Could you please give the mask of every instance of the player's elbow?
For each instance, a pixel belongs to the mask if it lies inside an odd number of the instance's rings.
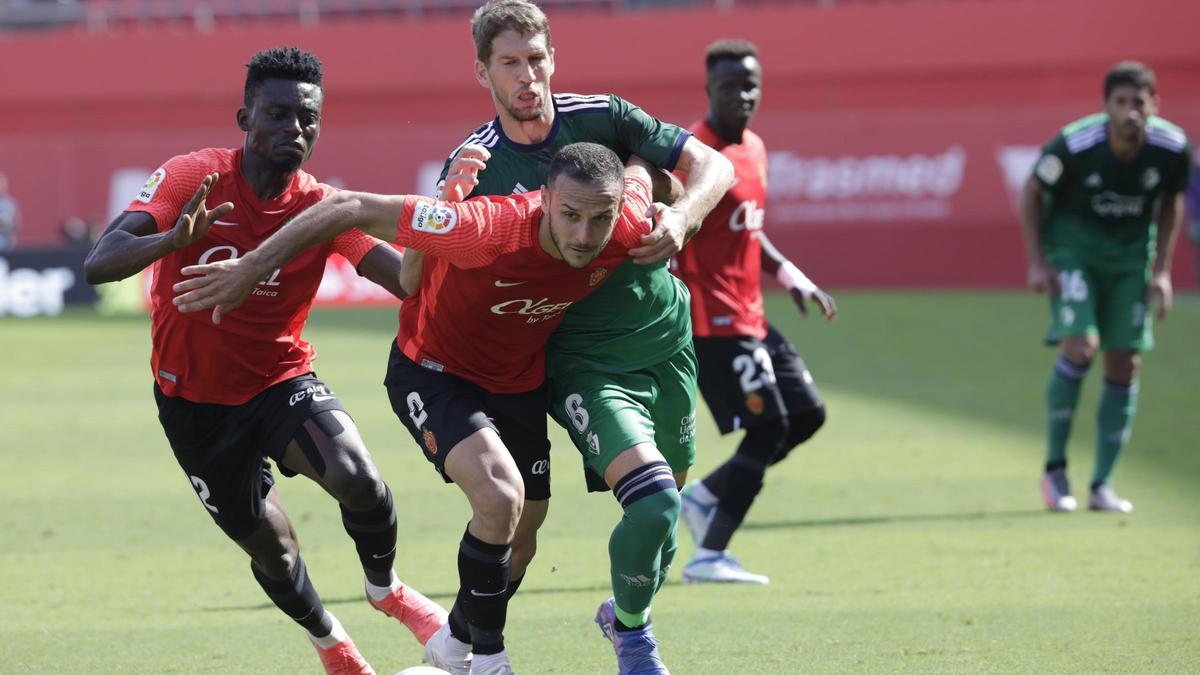
[[[90,285],[96,285],[119,280],[120,278],[103,259],[97,252],[100,243],[97,243],[96,247],[91,250],[85,259],[84,264],[84,274],[86,283]]]

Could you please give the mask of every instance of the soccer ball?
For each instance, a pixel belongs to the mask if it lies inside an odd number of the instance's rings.
[[[395,675],[449,675],[447,672],[441,669],[430,666],[416,666],[412,667],[406,668],[396,673]]]

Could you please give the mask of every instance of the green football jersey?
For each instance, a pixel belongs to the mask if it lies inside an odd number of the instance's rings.
[[[1042,241],[1047,257],[1070,255],[1084,263],[1107,269],[1143,269],[1153,257],[1156,233],[1153,217],[1161,197],[1180,193],[1187,187],[1190,171],[1190,151],[1186,136],[1180,128],[1161,118],[1151,117],[1147,122],[1145,143],[1134,159],[1125,162],[1114,155],[1108,142],[1109,117],[1101,112],[1079,120],[1068,125],[1046,145],[1035,167],[1034,176],[1048,194]]]
[[[567,367],[582,366],[610,371],[631,371],[664,361],[691,342],[689,295],[684,285],[668,271],[666,263],[640,266],[626,261],[596,291],[570,308],[548,347],[547,372],[551,375]],[[462,145],[477,144],[487,148],[491,155],[470,196],[514,194],[540,189],[546,180],[551,155],[559,148],[574,142],[595,142],[609,147],[624,161],[634,154],[661,168],[673,170],[690,132],[677,126],[661,122],[630,103],[614,95],[553,94],[556,115],[550,134],[543,142],[533,145],[520,144],[506,138],[498,118],[478,128],[448,157],[438,181],[444,180],[451,161]]]

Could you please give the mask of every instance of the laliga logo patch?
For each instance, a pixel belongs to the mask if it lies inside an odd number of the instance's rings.
[[[591,287],[595,286],[601,282],[607,275],[607,268],[599,268],[591,273],[588,280],[588,286]]]
[[[453,209],[435,204],[420,203],[414,211],[411,225],[414,231],[436,234],[445,234],[451,231],[457,223],[457,214]]]
[[[150,203],[159,186],[161,185],[166,176],[165,168],[161,167],[150,176],[137,195],[136,200],[143,203]]]
[[[432,431],[425,429],[423,431],[423,440],[425,446],[431,454],[436,455],[438,451],[436,439]]]
[[[1063,173],[1063,165],[1060,159],[1056,155],[1048,154],[1043,156],[1036,166],[1036,173],[1043,181],[1049,185],[1055,185]]]

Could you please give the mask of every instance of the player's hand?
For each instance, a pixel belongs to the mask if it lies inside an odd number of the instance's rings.
[[[205,264],[183,267],[181,274],[193,277],[177,283],[171,289],[177,294],[173,302],[180,312],[192,312],[213,309],[212,319],[214,324],[220,324],[222,316],[237,307],[267,274],[259,272],[244,262],[244,257]]]
[[[807,317],[808,313],[807,302],[812,302],[817,305],[826,321],[833,321],[837,315],[837,307],[834,298],[819,288],[814,288],[810,290],[806,290],[799,288],[791,288],[790,294],[801,314]]]
[[[1030,288],[1034,291],[1040,293],[1049,292],[1053,297],[1057,297],[1060,292],[1058,285],[1057,272],[1046,261],[1036,261],[1030,265],[1028,273],[1027,282]]]
[[[685,214],[681,210],[670,207],[660,202],[655,202],[648,209],[646,215],[654,221],[654,226],[651,232],[641,238],[642,246],[628,251],[636,264],[651,264],[666,260],[678,253],[686,241],[689,228]]]
[[[214,172],[205,177],[190,200],[184,207],[172,230],[172,244],[176,250],[187,247],[203,238],[209,231],[213,223],[233,210],[235,206],[230,202],[225,202],[210,210],[205,205],[206,198],[220,175]]]
[[[440,189],[439,198],[445,201],[454,202],[461,202],[470,194],[479,181],[477,176],[478,172],[486,168],[486,163],[490,158],[490,152],[482,146],[474,144],[469,144],[462,147],[450,164],[447,170],[447,175]]]
[[[1156,299],[1158,307],[1155,315],[1158,320],[1162,320],[1166,318],[1172,307],[1173,299],[1173,287],[1169,271],[1153,272],[1149,286],[1146,303],[1148,309],[1152,306]]]

